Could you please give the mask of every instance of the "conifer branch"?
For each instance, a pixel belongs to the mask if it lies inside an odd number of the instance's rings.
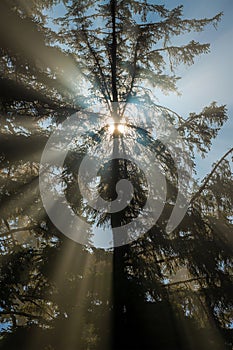
[[[0,316],[8,315],[10,316],[14,315],[19,316],[23,316],[23,317],[39,319],[45,321],[43,317],[39,315],[30,314],[25,312],[15,311],[0,311]]]
[[[95,51],[92,47],[88,39],[88,36],[83,26],[82,31],[83,35],[84,34],[88,49],[94,60],[98,68],[105,90],[100,86],[101,93],[102,93],[105,100],[110,110],[109,100],[110,102],[110,94],[107,85],[105,77],[100,63]],[[97,74],[95,73],[96,80],[99,81],[99,78]]]
[[[209,181],[215,172],[216,170],[224,159],[232,152],[233,152],[233,148],[231,148],[231,149],[227,151],[215,165],[212,170],[204,180],[203,184],[193,197],[192,196],[191,203],[203,192],[203,191],[206,187]]]
[[[191,278],[186,280],[173,282],[166,284],[164,284],[164,287],[168,287],[177,285],[182,284],[190,283],[195,281],[199,281],[205,279],[205,277],[193,277],[195,278]]]

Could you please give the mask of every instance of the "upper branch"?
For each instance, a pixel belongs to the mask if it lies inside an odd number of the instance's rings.
[[[215,165],[212,170],[205,179],[203,183],[203,184],[192,198],[191,201],[191,203],[201,194],[206,187],[210,179],[215,172],[218,167],[225,158],[232,152],[233,152],[233,148],[232,148],[228,151],[227,151]]]

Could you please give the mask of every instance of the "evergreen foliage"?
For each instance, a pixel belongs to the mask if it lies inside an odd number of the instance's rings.
[[[231,349],[232,343],[232,224],[232,176],[229,157],[232,150],[227,151],[213,166],[212,171],[199,183],[183,220],[170,236],[166,234],[165,228],[177,194],[177,173],[169,152],[145,130],[129,125],[132,142],[119,133],[115,138],[118,148],[134,147],[134,141],[156,154],[167,174],[168,194],[164,210],[156,225],[145,235],[129,245],[115,248],[111,251],[81,246],[65,237],[50,221],[43,207],[38,187],[40,157],[52,130],[70,115],[98,101],[106,105],[112,115],[121,119],[128,102],[145,104],[168,118],[185,141],[191,159],[196,151],[205,156],[219,130],[227,119],[226,108],[214,102],[197,114],[192,112],[186,119],[156,102],[156,92],[159,88],[165,93],[176,90],[176,67],[181,64],[193,64],[196,56],[209,52],[209,45],[191,41],[178,46],[176,38],[193,31],[203,31],[207,25],[217,25],[221,18],[221,12],[212,18],[196,19],[183,19],[182,6],[171,9],[153,2],[135,0],[83,1],[63,1],[66,11],[63,16],[55,21],[59,29],[56,33],[48,23],[48,10],[61,1],[48,1],[2,0],[0,6],[0,101],[1,122],[0,155],[0,250],[0,307],[1,333],[0,348],[5,349],[52,349],[56,350],[93,349],[146,349]],[[88,207],[80,196],[77,180],[79,165],[87,149],[99,143],[114,146],[113,138],[105,128],[94,131],[88,117],[85,121],[90,130],[79,147],[68,154],[62,174],[66,196],[74,211],[99,226],[117,227],[137,216],[146,198],[146,180],[142,171],[135,165],[121,159],[105,164],[100,173],[101,180],[99,190],[104,199],[111,200],[116,198],[115,185],[120,178],[128,178],[135,187],[134,196],[130,206],[116,214],[100,215]],[[148,124],[154,126],[151,119]]]

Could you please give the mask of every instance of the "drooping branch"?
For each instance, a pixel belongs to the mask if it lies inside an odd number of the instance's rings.
[[[169,108],[162,105],[155,104],[155,106],[159,108],[160,109],[162,109],[175,115],[179,120],[179,121],[183,120],[182,121],[184,120],[182,116],[173,110]],[[176,129],[179,130],[179,129],[180,128]]]
[[[233,152],[233,148],[231,148],[231,149],[227,151],[215,165],[212,170],[204,180],[203,184],[199,189],[194,195],[191,200],[191,203],[201,194],[206,187],[209,181],[215,172],[216,170],[224,159],[232,152]]]
[[[225,105],[219,106],[217,106],[216,102],[212,102],[209,106],[204,108],[199,114],[194,113],[190,113],[190,117],[185,120],[184,119],[182,123],[177,129],[177,131],[184,131],[185,128],[189,128],[194,131],[197,132],[196,127],[197,126],[192,123],[196,120],[199,120],[204,122],[213,120],[215,124],[219,125],[221,126],[225,120],[227,120],[226,110],[226,106]]]
[[[178,46],[164,46],[164,47],[153,50],[151,53],[163,52],[167,52],[169,59],[170,63],[171,71],[174,71],[173,67],[179,65],[177,64],[183,63],[189,65],[193,64],[194,62],[194,57],[203,53],[208,53],[209,51],[210,44],[201,44],[197,42],[193,41],[192,41],[187,44],[188,45]]]
[[[200,115],[195,114],[193,115],[183,122],[177,129],[177,131],[181,131],[182,130],[186,127],[189,127],[191,124],[195,119],[199,119],[200,117]]]

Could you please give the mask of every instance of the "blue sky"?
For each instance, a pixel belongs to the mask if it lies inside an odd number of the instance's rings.
[[[207,42],[211,44],[211,51],[208,55],[203,55],[197,58],[194,65],[190,67],[180,67],[179,73],[182,78],[178,84],[179,89],[182,94],[181,97],[172,94],[168,96],[160,95],[159,97],[162,104],[173,109],[183,116],[187,116],[191,112],[200,112],[204,106],[209,105],[212,101],[216,101],[220,104],[227,104],[229,120],[223,127],[218,136],[214,141],[209,155],[203,160],[198,155],[197,162],[198,176],[202,178],[211,168],[211,164],[219,159],[228,149],[232,147],[233,123],[233,20],[233,0],[206,0],[184,1],[177,0],[173,1],[160,1],[165,4],[170,3],[172,7],[180,4],[184,4],[184,15],[190,18],[212,17],[219,12],[225,13],[216,31],[212,26],[207,27],[203,33],[191,33],[192,39],[202,42]]]
[[[232,145],[233,123],[233,70],[232,66],[233,62],[233,0],[173,0],[167,1],[155,0],[151,2],[163,4],[169,9],[182,4],[184,7],[184,16],[188,18],[196,18],[213,17],[219,12],[223,12],[224,14],[217,30],[213,26],[209,26],[201,33],[192,33],[182,37],[181,43],[186,43],[191,40],[194,40],[205,43],[210,43],[211,52],[206,55],[202,55],[196,58],[194,65],[190,67],[180,66],[177,72],[182,79],[178,82],[178,88],[182,95],[180,96],[173,94],[166,96],[161,93],[156,94],[161,104],[170,108],[185,117],[191,112],[199,113],[204,107],[209,105],[212,101],[216,101],[220,105],[225,104],[227,105],[229,120],[223,127],[218,136],[213,142],[212,149],[204,160],[197,155],[197,163],[198,177],[202,178],[207,173],[211,170],[212,163],[217,161]],[[57,5],[52,15],[56,17],[63,13],[64,9],[61,5]]]

